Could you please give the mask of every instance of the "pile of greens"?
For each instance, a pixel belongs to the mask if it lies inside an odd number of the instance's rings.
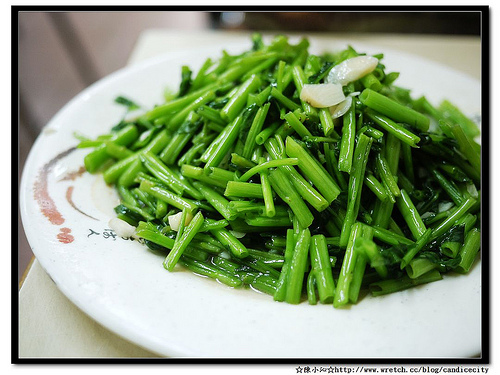
[[[425,97],[413,99],[410,91],[395,85],[399,74],[385,71],[382,54],[375,56],[379,63],[373,71],[343,87],[344,95],[353,98],[350,106],[342,116],[333,119],[329,108],[316,108],[299,97],[304,85],[323,83],[331,70],[341,62],[363,54],[350,47],[337,53],[311,54],[307,38],[292,44],[287,37],[277,36],[266,45],[260,35],[253,35],[250,50],[234,55],[224,52],[218,60],[207,59],[197,73],[183,65],[180,86],[175,94],[166,94],[164,102],[130,119],[128,113],[109,133],[93,140],[81,138],[79,146],[95,148],[83,159],[89,173],[101,173],[105,181],[117,189],[122,202],[115,210],[119,218],[135,228],[133,236],[153,251],[165,253],[164,267],[170,272],[178,265],[233,287],[249,287],[273,296],[274,300],[297,304],[306,298],[310,304],[323,303],[337,307],[357,302],[364,290],[376,296],[394,292],[441,279],[447,272],[468,273],[480,251],[480,146],[473,139],[479,135],[478,126],[447,100],[434,107]],[[116,101],[134,111],[139,107],[128,98],[120,97]]]

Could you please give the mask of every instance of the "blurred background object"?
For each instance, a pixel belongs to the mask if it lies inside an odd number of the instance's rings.
[[[264,30],[271,31],[275,30],[290,31],[357,33],[384,33],[431,34],[480,35],[480,14],[476,12],[403,12],[397,11],[387,12],[381,11],[375,12],[329,11],[323,12],[233,12],[211,13],[212,24],[216,27],[228,29],[257,30]]]
[[[17,13],[18,39],[19,138],[19,159],[18,180],[20,181],[23,166],[29,151],[40,131],[65,104],[86,87],[103,77],[125,66],[136,43],[142,32],[149,29],[163,29],[181,32],[207,30],[236,31],[342,33],[432,34],[480,36],[481,13],[464,11],[442,12],[335,12],[211,12],[177,11],[130,11],[110,12],[92,11],[54,12],[22,10]],[[19,216],[18,246],[19,250],[18,274],[20,279],[32,256]]]

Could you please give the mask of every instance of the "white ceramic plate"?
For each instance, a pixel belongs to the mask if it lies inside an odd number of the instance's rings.
[[[124,108],[112,102],[119,95],[124,95],[149,108],[161,102],[164,89],[178,87],[181,65],[188,64],[196,70],[208,56],[217,58],[221,53],[217,48],[168,55],[112,74],[84,91],[65,106],[44,129],[30,153],[23,175],[21,190],[21,214],[28,239],[38,260],[63,293],[82,310],[98,322],[117,334],[145,348],[164,356],[264,358],[336,358],[467,357],[479,354],[481,349],[481,268],[479,263],[468,276],[446,276],[444,280],[402,292],[378,298],[365,297],[360,303],[347,309],[336,309],[328,305],[292,305],[274,302],[272,297],[249,290],[236,290],[181,270],[169,273],[163,269],[161,256],[152,253],[138,243],[117,238],[107,225],[117,201],[116,194],[102,182],[101,177],[82,172],[83,157],[89,150],[71,150],[77,143],[72,133],[76,131],[92,137],[105,133],[123,117]],[[379,50],[366,46],[354,46],[361,51],[372,53],[384,52],[387,70],[401,72],[398,85],[412,89],[414,96],[425,94],[433,104],[447,97],[472,116],[480,114],[480,83],[462,74],[426,60],[393,51]],[[248,42],[227,49],[241,52],[250,47]],[[347,43],[328,44],[328,49],[344,48]],[[326,45],[313,44],[313,48],[323,49]]]

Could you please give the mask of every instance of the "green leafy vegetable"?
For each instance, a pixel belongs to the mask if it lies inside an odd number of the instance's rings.
[[[126,106],[129,111],[130,111],[141,108],[140,107],[140,106],[131,100],[127,98],[122,96],[119,96],[115,98],[115,102],[122,105]]]
[[[364,289],[377,296],[440,280],[449,272],[468,273],[480,253],[481,148],[474,138],[480,134],[477,125],[452,103],[446,100],[434,106],[424,96],[414,100],[410,89],[394,85],[401,73],[386,71],[383,54],[373,55],[379,60],[372,69],[342,86],[347,99],[344,113],[334,118],[334,108],[316,108],[300,94],[305,84],[323,84],[335,66],[352,58],[365,55],[351,47],[318,55],[310,52],[307,38],[294,43],[284,36],[277,36],[267,44],[260,34],[253,34],[249,50],[234,55],[224,51],[219,59],[208,58],[197,73],[182,65],[178,92],[169,94],[163,102],[135,117],[123,119],[106,134],[93,140],[79,135],[80,148],[94,148],[85,158],[85,166],[90,173],[102,172],[105,181],[116,188],[121,200],[115,211],[119,218],[136,227],[135,238],[151,250],[165,255],[164,266],[169,272],[180,266],[234,288],[249,287],[271,295],[274,300],[289,303],[330,304],[338,308],[361,301]],[[115,100],[130,111],[140,109],[137,104],[122,96]]]

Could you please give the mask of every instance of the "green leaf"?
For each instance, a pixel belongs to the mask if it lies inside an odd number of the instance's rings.
[[[115,98],[115,102],[118,104],[125,106],[130,111],[141,108],[140,107],[140,106],[131,100],[123,96],[119,96]]]
[[[192,84],[192,80],[191,79],[192,73],[191,69],[187,66],[182,66],[180,87],[178,96],[180,97],[185,95],[189,90]]]

